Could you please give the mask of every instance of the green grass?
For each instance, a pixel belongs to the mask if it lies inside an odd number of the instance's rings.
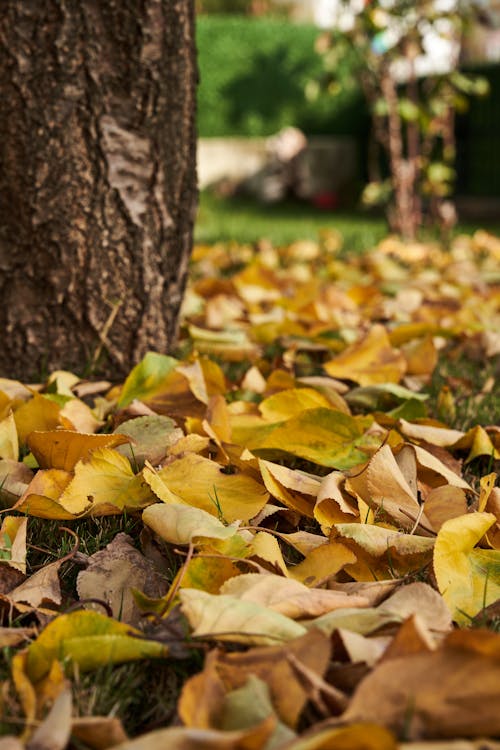
[[[208,192],[202,192],[200,196],[199,210],[195,231],[196,242],[207,243],[237,241],[241,243],[253,243],[265,238],[276,245],[285,245],[300,239],[308,239],[317,240],[322,231],[334,230],[342,233],[345,249],[355,251],[369,249],[387,234],[385,219],[362,214],[334,213],[318,209],[305,203],[290,201],[274,204],[266,204],[244,197],[221,199]]]
[[[275,204],[264,204],[246,197],[218,198],[206,190],[200,194],[199,210],[195,230],[195,242],[210,244],[220,242],[254,243],[264,238],[276,245],[285,245],[300,239],[308,239],[317,240],[323,231],[339,231],[344,239],[344,251],[349,252],[362,252],[370,249],[387,235],[387,223],[381,215],[373,215],[362,211],[354,212],[331,212],[318,209],[313,206],[296,201],[287,201]],[[457,228],[457,232],[473,233],[477,229],[482,228],[500,234],[500,223],[478,222],[461,223]]]

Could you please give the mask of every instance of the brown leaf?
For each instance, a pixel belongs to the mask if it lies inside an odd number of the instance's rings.
[[[72,719],[71,730],[71,734],[91,750],[105,750],[121,743],[125,742],[128,738],[124,730],[119,718],[112,716],[87,716]]]
[[[353,697],[349,707],[342,717],[344,722],[373,721],[389,728],[397,734],[413,739],[423,738],[497,736],[500,732],[500,714],[498,710],[498,682],[500,666],[500,634],[477,630],[452,632],[437,651],[415,653],[381,662],[360,684]]]
[[[324,676],[329,661],[331,648],[329,638],[319,631],[312,629],[303,636],[288,642],[285,646],[261,647],[249,649],[246,653],[225,653],[221,652],[217,653],[216,670],[228,689],[234,689],[244,685],[249,675],[254,674],[269,685],[272,702],[278,715],[283,722],[292,728],[296,726],[301,712],[308,698],[307,692],[297,679],[293,669],[287,660],[287,655],[293,654],[298,661],[320,676]]]
[[[134,548],[132,539],[124,533],[119,533],[105,548],[90,557],[88,567],[79,573],[77,579],[77,589],[80,599],[102,599],[110,606],[114,617],[128,624],[136,626],[141,618],[141,613],[136,605],[131,589],[136,588],[150,597],[161,597],[166,591],[169,585],[164,576],[157,571],[155,565]],[[96,605],[88,604],[86,608],[96,608]]]

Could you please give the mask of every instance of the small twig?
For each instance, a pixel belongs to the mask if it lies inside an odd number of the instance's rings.
[[[193,558],[194,548],[193,542],[191,540],[184,564],[179,572],[175,585],[171,588],[165,601],[165,611],[167,611],[179,589],[183,579],[187,570],[187,567]],[[175,550],[176,553],[180,553],[181,551]]]
[[[108,348],[109,344],[107,337],[110,330],[113,325],[119,310],[125,300],[123,298],[114,302],[108,302],[112,309],[102,329],[98,334],[100,341],[95,350],[90,363],[90,372],[92,373],[94,370],[104,347]]]

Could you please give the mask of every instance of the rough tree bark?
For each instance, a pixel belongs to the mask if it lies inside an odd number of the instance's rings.
[[[197,196],[195,158],[195,90],[197,75],[194,42],[194,0],[3,0],[0,18],[0,320],[0,375],[21,378],[45,368],[69,367],[80,371],[101,352],[99,372],[122,377],[147,350],[168,351],[176,339],[178,313],[185,285]]]

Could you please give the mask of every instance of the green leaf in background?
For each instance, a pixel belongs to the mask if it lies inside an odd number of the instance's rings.
[[[127,406],[135,399],[144,400],[156,394],[160,391],[165,379],[176,366],[179,362],[174,358],[154,352],[148,352],[143,359],[130,373],[125,382],[117,405],[122,408]]]

